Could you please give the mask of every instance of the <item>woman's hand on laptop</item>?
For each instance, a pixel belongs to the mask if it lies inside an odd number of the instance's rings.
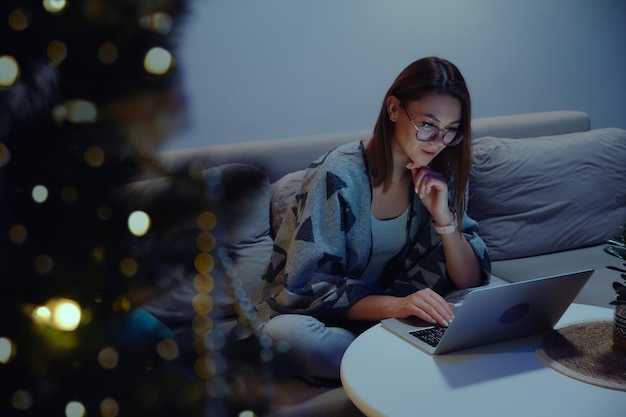
[[[406,318],[411,316],[415,316],[421,319],[434,324],[438,324],[447,328],[454,317],[453,310],[454,304],[449,303],[437,293],[431,289],[427,288],[413,293],[405,297],[398,297],[396,307],[397,311],[394,316],[397,318]]]
[[[453,310],[454,304],[448,302],[437,293],[428,288],[413,293],[405,297],[399,297],[388,295],[370,295],[356,302],[348,311],[348,317],[352,319],[365,320],[380,320],[388,318],[396,318],[400,319],[415,316],[427,322],[443,326],[448,327],[453,317]]]

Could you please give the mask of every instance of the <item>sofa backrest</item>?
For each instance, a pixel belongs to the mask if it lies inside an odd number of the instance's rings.
[[[246,163],[261,167],[266,171],[271,183],[288,173],[305,168],[319,156],[339,145],[352,141],[366,139],[371,136],[371,130],[293,138],[268,140],[233,144],[165,151],[160,154],[164,163],[173,167],[187,164],[194,161],[206,167],[217,166],[230,163]],[[514,138],[532,137],[586,131],[590,129],[590,118],[586,113],[575,111],[553,111],[482,118],[477,118],[472,121],[472,137],[492,136]]]

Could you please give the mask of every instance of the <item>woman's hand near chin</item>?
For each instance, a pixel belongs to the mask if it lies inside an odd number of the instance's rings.
[[[418,195],[422,203],[431,214],[435,222],[443,225],[450,224],[454,219],[454,215],[451,211],[448,204],[448,185],[444,176],[428,167],[415,167],[414,162],[406,166],[411,170],[413,182],[416,194]]]

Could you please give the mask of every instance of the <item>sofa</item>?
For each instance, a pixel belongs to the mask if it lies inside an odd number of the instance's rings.
[[[611,284],[617,276],[607,265],[620,266],[619,260],[603,252],[604,240],[618,233],[622,224],[626,222],[626,131],[618,128],[592,129],[589,114],[577,111],[552,111],[547,112],[480,118],[472,120],[473,165],[469,182],[468,214],[479,222],[479,233],[488,247],[492,263],[491,285],[500,285],[555,274],[590,268],[595,271],[574,302],[607,307],[615,296]],[[308,164],[319,156],[342,143],[369,138],[371,130],[354,132],[163,151],[160,155],[161,162],[174,171],[185,169],[201,174],[208,190],[222,197],[215,199],[217,223],[223,222],[223,235],[226,248],[217,259],[227,264],[227,282],[217,282],[213,293],[221,326],[232,326],[237,313],[251,310],[248,297],[254,291],[271,250],[274,231]],[[280,381],[270,396],[268,415],[360,415],[351,406],[341,388],[313,387],[297,381]],[[192,320],[196,313],[192,307],[192,299],[198,292],[188,275],[182,272],[177,284],[148,303],[146,309],[166,324],[177,325]],[[148,187],[164,179],[147,179],[137,187]]]

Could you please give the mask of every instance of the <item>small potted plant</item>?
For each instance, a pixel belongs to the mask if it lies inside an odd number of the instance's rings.
[[[613,330],[613,342],[616,347],[626,350],[626,269],[609,265],[608,268],[619,272],[623,282],[613,282],[613,287],[616,293],[616,298],[609,303],[615,306],[615,310]],[[604,247],[604,252],[626,261],[626,223],[620,227],[624,231],[616,236],[607,240],[608,245]],[[626,262],[623,266],[626,267]]]

